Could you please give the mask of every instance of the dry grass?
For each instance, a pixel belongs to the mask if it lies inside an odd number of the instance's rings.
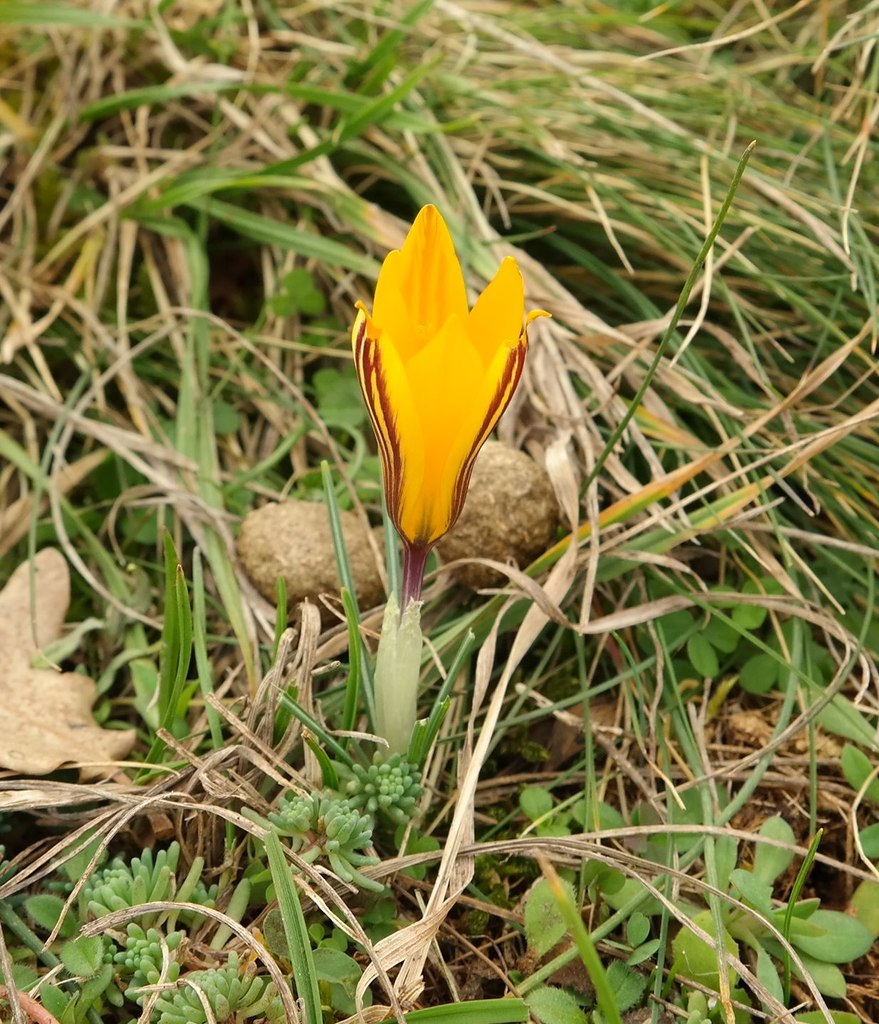
[[[871,618],[879,540],[876,356],[876,170],[869,147],[877,106],[876,5],[737,3],[721,18],[709,3],[643,13],[580,3],[384,5],[190,2],[159,6],[121,0],[97,18],[33,29],[0,21],[0,147],[5,161],[0,183],[0,549],[5,575],[34,545],[59,544],[79,575],[79,610],[105,619],[104,637],[84,655],[96,677],[121,653],[103,711],[130,717],[133,693],[123,664],[149,651],[161,611],[160,524],[169,528],[189,567],[196,546],[205,566],[209,669],[229,739],[221,751],[176,739],[177,773],[144,789],[123,768],[106,786],[3,778],[0,805],[64,831],[95,823],[107,844],[130,832],[138,844],[175,837],[231,878],[249,856],[239,804],[264,805],[263,780],[312,782],[278,755],[261,685],[275,631],[274,609],[255,592],[234,559],[235,522],[255,500],[314,491],[317,464],[327,457],[350,482],[350,501],[366,516],[378,507],[374,476],[361,472],[348,439],[324,424],[311,384],[316,367],[347,369],[349,313],[421,202],[438,202],[450,217],[476,288],[506,251],[521,260],[531,304],[554,312],[538,325],[522,390],[501,433],[547,466],[566,518],[566,538],[500,596],[467,600],[441,577],[427,590],[434,645],[444,658],[472,624],[481,646],[429,771],[428,828],[444,841],[428,890],[396,874],[407,858],[382,861],[410,926],[373,947],[337,884],[312,871],[304,890],[396,980],[378,1001],[430,1004],[515,989],[524,867],[486,900],[484,867],[541,852],[560,864],[607,863],[642,880],[673,929],[712,883],[700,858],[663,868],[641,855],[646,834],[681,830],[748,840],[764,818],[779,812],[793,825],[801,857],[817,826],[825,828],[814,890],[838,910],[874,867],[855,854],[857,831],[872,819],[838,769],[841,744],[855,736],[875,761],[879,638]],[[736,687],[737,664],[705,686],[687,679],[661,622],[689,608],[706,624],[739,601],[768,609],[764,644],[776,637],[790,669],[785,683],[759,698]],[[621,810],[627,826],[559,839],[518,834],[517,795],[525,779],[561,794],[594,794]],[[653,363],[685,278],[714,219],[743,149],[758,145],[727,221],[659,361]],[[306,266],[329,299],[331,313],[315,322],[272,305],[288,272]],[[348,649],[341,625],[309,640],[275,670],[286,682]],[[61,850],[20,838],[19,872],[0,898],[50,876]],[[879,991],[868,971],[852,970],[849,1003],[865,1021],[879,1013]],[[777,581],[777,595],[715,598],[761,576]],[[735,970],[783,1021],[793,1020],[741,961]],[[643,386],[643,399],[616,445],[605,447]],[[464,933],[474,907],[492,919],[476,939]],[[796,992],[811,1009],[825,1005],[813,983]],[[476,992],[466,981],[474,955],[486,972]],[[691,793],[703,801],[698,821],[681,815]],[[529,743],[544,749],[546,761],[529,761]],[[818,650],[829,668],[818,686]],[[207,721],[194,701],[192,728]]]

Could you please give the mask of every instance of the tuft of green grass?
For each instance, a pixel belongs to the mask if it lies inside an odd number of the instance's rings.
[[[261,502],[299,496],[383,522],[378,464],[357,396],[347,339],[354,300],[368,300],[381,261],[425,201],[440,205],[451,226],[475,292],[508,252],[520,259],[530,303],[554,314],[535,328],[524,385],[499,434],[546,463],[570,507],[556,542],[500,594],[465,594],[440,573],[428,580],[421,726],[410,747],[426,788],[410,836],[377,841],[386,897],[363,897],[317,871],[299,893],[301,920],[293,928],[312,1019],[346,1020],[365,961],[377,977],[369,992],[411,1020],[515,1020],[556,1011],[593,1021],[600,1010],[575,975],[557,972],[577,958],[578,913],[606,978],[658,1020],[663,999],[694,1020],[846,1020],[827,1000],[846,998],[864,1021],[879,1016],[879,991],[857,964],[833,962],[826,935],[843,927],[846,955],[875,954],[876,912],[868,881],[879,855],[873,832],[879,632],[874,616],[879,530],[877,335],[877,164],[869,155],[879,68],[872,49],[877,17],[871,4],[745,4],[551,3],[224,4],[121,4],[102,14],[79,2],[0,5],[4,75],[0,114],[0,583],[39,546],[59,545],[74,568],[73,619],[102,623],[64,646],[65,666],[97,679],[100,722],[138,726],[144,771],[122,767],[109,787],[73,777],[3,780],[0,923],[22,993],[41,985],[75,1019],[128,1019],[95,980],[40,981],[65,963],[26,912],[27,900],[71,898],[59,868],[89,829],[124,856],[173,837],[233,904],[235,919],[259,930],[277,888],[287,930],[294,906],[240,809],[265,815],[285,786],[306,791],[371,757],[369,665],[378,616],[344,595],[344,618],[298,634],[245,579],[233,544],[239,520]],[[564,880],[570,927],[531,963],[526,908],[541,855]],[[742,153],[757,141],[732,203],[725,202]],[[245,955],[228,923],[221,954]],[[474,954],[487,977],[469,987]],[[852,907],[829,896],[859,887]],[[388,586],[399,576],[388,544]]]

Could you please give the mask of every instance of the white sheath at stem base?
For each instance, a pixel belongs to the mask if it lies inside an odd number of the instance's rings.
[[[401,617],[396,596],[391,595],[387,602],[378,648],[374,679],[374,689],[377,733],[388,741],[390,753],[406,754],[411,740],[417,713],[417,694],[420,672],[422,648],[422,634],[420,624],[421,602],[411,600]]]

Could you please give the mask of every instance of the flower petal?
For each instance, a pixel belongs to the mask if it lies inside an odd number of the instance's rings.
[[[435,206],[428,205],[421,210],[411,228],[401,250],[390,252],[381,269],[378,279],[372,317],[381,331],[388,331],[403,358],[408,359],[438,333],[451,315],[467,318],[467,298],[463,276],[447,226]]]
[[[524,313],[524,284],[516,260],[508,256],[502,262],[495,276],[482,293],[469,315],[468,330],[487,367],[491,363],[499,347],[503,345],[510,347],[516,345],[522,332]]]
[[[387,371],[382,358],[377,329],[362,305],[358,303],[359,309],[352,332],[352,343],[357,373],[377,442],[382,465],[384,486],[388,508],[392,519],[399,530],[398,515],[403,479],[402,453],[397,425],[398,414],[397,410],[404,397],[398,393],[392,395],[388,385]]]
[[[389,253],[380,273],[372,316],[360,302],[352,338],[358,375],[379,446],[389,515],[409,548],[425,553],[455,522],[462,509],[476,456],[508,405],[522,373],[527,347],[527,324],[542,311],[525,316],[523,282],[515,259],[506,258],[472,310],[468,312],[463,277],[446,224],[434,207],[425,207],[416,219],[401,250]]]
[[[412,394],[418,397],[414,424],[398,420],[403,443],[403,486],[400,498],[399,528],[403,536],[412,543],[429,546],[450,529],[461,513],[474,460],[510,401],[522,372],[527,345],[524,330],[512,348],[502,347],[487,369],[482,366],[480,357],[458,318],[452,318],[438,336],[404,367]]]
[[[481,421],[476,426],[471,422],[462,427],[456,440],[455,451],[448,464],[442,488],[451,492],[449,521],[443,533],[452,527],[462,511],[476,457],[506,409],[521,377],[527,351],[527,336],[523,329],[515,347],[498,351],[483,381],[483,386],[475,407],[483,413]]]
[[[430,543],[447,530],[451,511],[452,492],[444,487],[447,465],[455,456],[456,438],[463,425],[472,422],[477,414],[484,369],[467,333],[465,321],[455,315],[448,319],[441,330],[405,364],[405,376],[412,394],[417,396],[417,405],[413,403],[415,421],[400,419],[400,432],[404,439],[404,486],[401,501],[400,525],[402,534],[413,543]]]

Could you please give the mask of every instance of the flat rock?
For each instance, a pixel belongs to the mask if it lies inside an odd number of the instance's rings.
[[[559,524],[558,506],[548,473],[524,452],[492,441],[485,444],[476,461],[467,498],[461,516],[450,532],[438,542],[437,549],[443,561],[467,558],[489,558],[523,568],[546,550],[554,538]],[[469,564],[453,569],[455,579],[473,589],[501,586],[508,580],[498,572],[477,564]]]
[[[307,599],[323,610],[319,597],[322,593],[338,599],[341,588],[336,563],[327,508],[321,503],[290,499],[280,503],[271,503],[252,511],[244,517],[236,544],[239,557],[248,576],[263,596],[274,605],[277,597],[276,580],[281,575],[286,584],[288,606],[291,614],[297,604]],[[339,514],[360,608],[371,608],[383,600],[384,592],[366,528],[353,512],[343,510]]]

